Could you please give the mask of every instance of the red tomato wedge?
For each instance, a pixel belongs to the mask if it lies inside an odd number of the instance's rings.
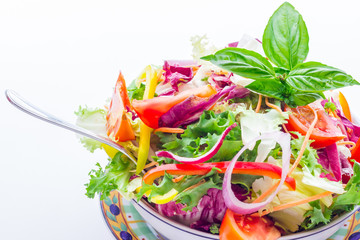
[[[148,126],[154,129],[158,128],[158,122],[161,116],[172,108],[172,107],[188,98],[193,95],[200,97],[209,97],[216,93],[215,88],[210,85],[205,86],[187,90],[184,91],[175,96],[166,96],[156,97],[151,99],[141,100],[133,100],[132,105],[134,109],[142,121]]]
[[[126,107],[131,108],[130,100],[127,93],[126,84],[123,76],[121,72],[120,73],[118,79],[116,83],[114,91],[106,118],[107,121],[106,126],[108,136],[114,136],[115,140],[121,142],[135,139],[135,136],[129,120],[126,115]]]
[[[274,240],[280,238],[281,234],[270,219],[266,217],[254,217],[247,215],[238,215],[227,209],[223,220],[220,229],[220,240]]]
[[[340,130],[330,118],[323,108],[319,102],[315,102],[305,106],[300,106],[296,108],[290,108],[289,106],[285,106],[285,111],[290,112],[288,123],[286,125],[287,131],[296,131],[305,136],[309,127],[314,119],[314,114],[311,108],[317,112],[318,120],[312,133],[310,136],[310,139],[315,141],[310,145],[315,148],[322,148],[330,145],[344,138],[345,137]]]

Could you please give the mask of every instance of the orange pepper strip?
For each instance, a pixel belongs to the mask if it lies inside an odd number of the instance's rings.
[[[346,118],[352,122],[352,119],[350,109],[347,101],[344,95],[340,92],[339,93],[339,102],[342,108],[344,114]]]
[[[178,128],[177,128],[161,127],[156,129],[155,128],[154,133],[159,132],[174,133],[184,133],[184,129]]]

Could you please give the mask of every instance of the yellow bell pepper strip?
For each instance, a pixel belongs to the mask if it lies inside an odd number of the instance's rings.
[[[172,175],[204,175],[208,173],[214,168],[217,169],[218,173],[225,173],[226,170],[230,162],[215,162],[213,163],[187,164],[168,164],[162,165],[152,169],[145,174],[143,178],[143,182],[148,185],[153,183],[155,179],[159,177],[164,176],[165,172]],[[253,175],[266,176],[270,177],[274,179],[281,179],[281,168],[275,165],[269,163],[259,162],[236,162],[233,172],[233,174],[244,174]],[[296,183],[294,179],[290,177],[286,177],[285,184],[292,190],[296,190]]]
[[[139,174],[143,169],[146,163],[148,156],[150,144],[150,138],[152,130],[152,128],[148,127],[144,122],[140,122],[140,135],[139,148],[138,157],[137,161],[136,174]],[[146,74],[146,83],[145,90],[143,98],[144,100],[153,98],[154,96],[158,80],[158,74],[150,65],[145,68]]]

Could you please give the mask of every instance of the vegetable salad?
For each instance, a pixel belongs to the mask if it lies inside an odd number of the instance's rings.
[[[117,190],[125,197],[148,201],[163,215],[198,230],[220,235],[220,239],[276,239],[283,235],[311,229],[328,223],[342,213],[352,210],[360,202],[360,126],[354,123],[344,95],[336,89],[359,84],[356,80],[342,70],[315,61],[305,61],[309,50],[309,38],[305,22],[292,5],[286,2],[279,7],[270,18],[263,35],[262,41],[248,36],[221,49],[209,45],[205,36],[192,38],[193,50],[193,60],[167,60],[161,67],[147,66],[139,76],[127,87],[124,76],[120,73],[109,104],[102,108],[80,107],[76,113],[78,117],[77,124],[120,143],[136,160],[136,164],[113,148],[90,139],[80,138],[83,144],[91,153],[97,149],[104,149],[109,157],[109,163],[104,168],[97,164],[97,168],[89,173],[90,179],[86,186],[86,195],[92,199],[98,193],[104,199],[112,190]]]

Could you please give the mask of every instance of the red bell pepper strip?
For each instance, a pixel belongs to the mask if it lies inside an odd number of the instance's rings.
[[[216,92],[215,88],[210,85],[205,86],[187,90],[184,91],[175,96],[166,96],[156,97],[151,99],[141,100],[133,100],[132,105],[134,109],[142,121],[148,126],[154,129],[158,128],[158,123],[161,116],[168,111],[174,106],[179,103],[182,102],[189,97],[193,95],[200,97],[209,97],[217,93]]]
[[[172,175],[205,175],[214,168],[218,169],[218,173],[225,173],[226,169],[227,169],[230,162],[215,162],[213,163],[187,164],[167,164],[159,166],[150,170],[144,175],[143,180],[145,184],[151,184],[159,177],[164,176],[165,172]],[[234,169],[233,174],[246,174],[251,175],[266,176],[270,177],[274,179],[281,179],[281,168],[275,165],[269,163],[257,162],[236,162]],[[296,188],[296,183],[294,179],[290,177],[286,177],[285,183],[290,189],[295,190]]]
[[[359,138],[356,143],[356,146],[355,146],[353,150],[352,148],[351,155],[350,159],[354,159],[356,162],[360,163],[360,138]],[[350,163],[353,165],[353,162]]]

